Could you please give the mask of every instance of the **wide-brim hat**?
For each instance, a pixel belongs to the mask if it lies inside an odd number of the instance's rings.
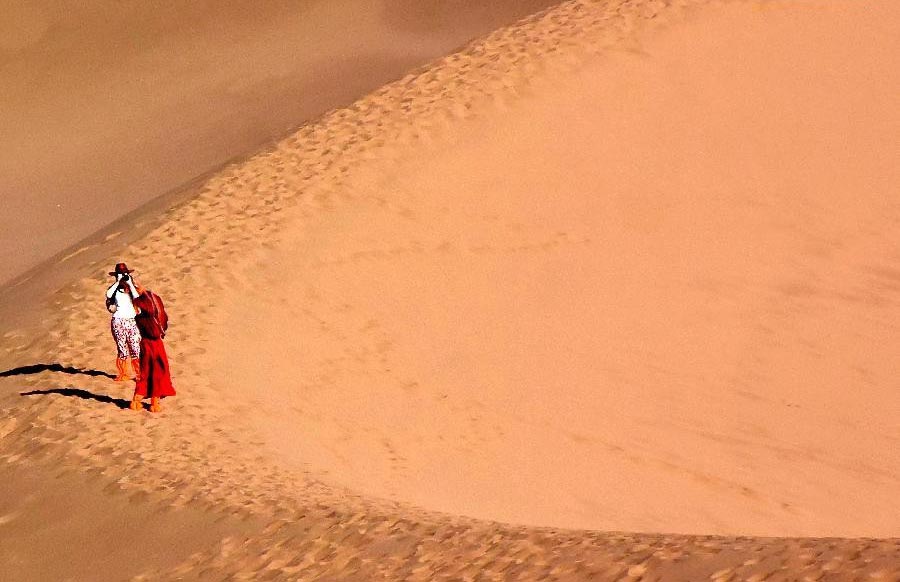
[[[109,272],[109,276],[113,276],[121,274],[131,273],[132,272],[125,263],[117,263],[115,266],[114,271]]]

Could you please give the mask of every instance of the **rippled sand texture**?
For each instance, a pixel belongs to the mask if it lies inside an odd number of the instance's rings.
[[[0,457],[7,465],[66,483],[88,474],[110,497],[176,520],[206,520],[226,529],[217,542],[121,570],[133,579],[522,580],[890,580],[898,579],[897,486],[896,365],[900,207],[890,190],[898,177],[888,159],[898,117],[883,101],[897,74],[873,58],[894,52],[885,31],[899,18],[893,2],[697,2],[569,2],[483,40],[302,129],[270,149],[212,176],[195,199],[170,211],[167,222],[125,253],[142,281],[165,297],[174,323],[167,342],[179,393],[159,416],[119,409],[129,391],[102,376],[52,370],[1,377]],[[59,293],[41,323],[4,333],[3,370],[54,360],[79,369],[106,369],[112,348],[99,295],[112,255]],[[825,57],[831,85],[773,60],[765,68],[798,95],[796,110],[786,110],[773,83],[774,120],[750,103],[727,101],[761,93],[740,79],[759,80],[759,34],[791,35],[807,20],[812,30],[794,48],[832,46],[833,32],[848,34],[845,49],[867,57],[860,69],[889,75],[863,85],[836,52]],[[844,100],[815,90],[857,87],[861,116],[847,122]],[[731,67],[732,37],[746,43],[745,77]],[[626,530],[766,533],[769,537],[619,532]],[[4,538],[26,521],[13,510],[0,518]],[[668,63],[656,50],[681,43],[685,61]],[[706,87],[708,67],[719,67],[723,94]],[[105,524],[103,535],[134,535],[127,524]],[[461,493],[453,475],[460,472],[479,494]],[[551,122],[552,112],[568,115],[565,128]],[[797,148],[827,144],[797,160]],[[718,56],[705,67],[688,56]],[[708,35],[708,27],[727,26],[729,34]],[[728,164],[753,159],[760,167]],[[564,529],[581,521],[593,529]]]

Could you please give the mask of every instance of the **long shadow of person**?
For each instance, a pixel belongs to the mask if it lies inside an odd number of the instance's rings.
[[[75,397],[87,400],[94,400],[100,402],[114,405],[121,409],[129,409],[130,401],[125,399],[115,398],[105,395],[96,394],[83,389],[73,388],[54,388],[56,389],[36,390],[20,393],[21,396],[28,396],[58,394],[69,397]]]
[[[68,366],[64,366],[58,363],[46,364],[42,363],[19,367],[0,372],[0,378],[14,376],[35,374],[47,371],[54,372],[59,372],[69,374],[79,374],[97,377],[98,376],[104,376],[115,380],[115,375],[106,372],[95,370],[90,370]]]
[[[106,377],[115,380],[115,375],[102,371],[85,369],[69,366],[64,366],[58,363],[46,364],[42,363],[15,368],[0,372],[0,378],[7,377],[36,374],[44,372],[58,372],[68,374],[78,374],[96,377]],[[107,404],[112,404],[121,409],[129,408],[130,401],[123,399],[95,393],[83,389],[67,387],[41,390],[34,390],[20,393],[21,396],[29,396],[57,394],[69,397],[74,397],[86,400],[92,400]]]

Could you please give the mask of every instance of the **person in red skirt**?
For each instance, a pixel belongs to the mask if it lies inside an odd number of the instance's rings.
[[[136,287],[139,294],[133,301],[136,313],[135,320],[141,335],[140,348],[140,373],[130,407],[133,410],[141,410],[143,399],[149,397],[151,401],[150,412],[157,412],[161,410],[160,399],[166,397],[176,395],[171,379],[169,364],[163,340],[168,326],[168,318],[161,297],[137,283]]]

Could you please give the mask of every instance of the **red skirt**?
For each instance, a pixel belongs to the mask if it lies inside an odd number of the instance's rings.
[[[142,338],[140,345],[140,379],[136,384],[135,394],[145,397],[161,397],[172,396],[176,394],[171,380],[169,364],[163,341],[159,339]]]

